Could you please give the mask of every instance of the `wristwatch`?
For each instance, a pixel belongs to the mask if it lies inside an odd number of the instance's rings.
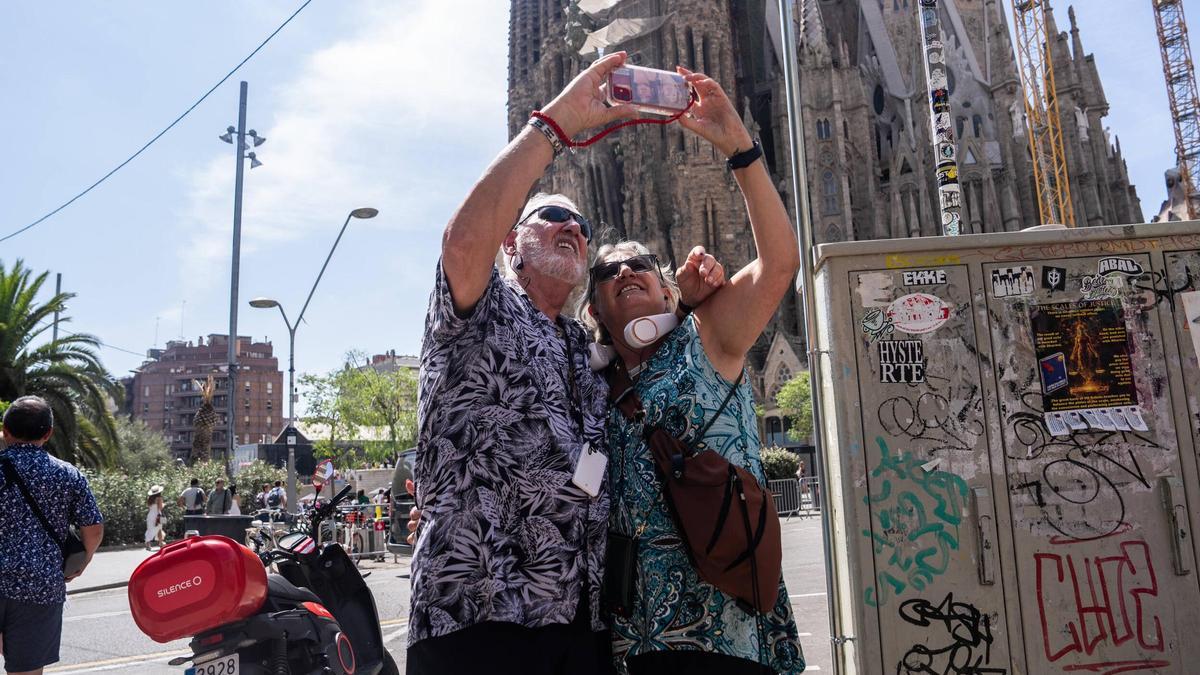
[[[744,151],[738,152],[728,158],[726,164],[730,171],[741,169],[750,165],[755,161],[762,157],[762,149],[758,140],[754,140],[751,148]]]

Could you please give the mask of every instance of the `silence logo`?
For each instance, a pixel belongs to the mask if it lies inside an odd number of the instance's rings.
[[[160,589],[156,592],[157,598],[162,598],[180,591],[191,588],[200,586],[203,581],[201,576],[197,575],[193,577],[168,586]]]

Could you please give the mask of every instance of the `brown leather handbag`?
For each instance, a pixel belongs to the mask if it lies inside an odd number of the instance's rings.
[[[746,470],[729,462],[717,452],[705,450],[703,438],[734,395],[741,381],[741,374],[716,412],[696,437],[699,448],[692,448],[660,427],[646,422],[646,413],[625,368],[618,363],[608,368],[606,374],[610,386],[609,401],[629,420],[643,423],[643,437],[653,457],[665,498],[692,565],[704,580],[736,599],[741,607],[749,613],[768,613],[775,605],[781,573],[781,529],[772,494]]]

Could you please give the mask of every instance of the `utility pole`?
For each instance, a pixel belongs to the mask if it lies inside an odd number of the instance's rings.
[[[230,323],[228,341],[227,427],[228,445],[225,461],[226,467],[230,458],[234,456],[236,445],[236,402],[238,393],[236,388],[238,367],[237,358],[237,329],[241,225],[244,167],[244,158],[248,86],[247,82],[241,81],[240,86],[238,121],[236,132],[235,152],[236,160],[231,277],[230,298]]]
[[[942,38],[938,0],[920,0],[918,8],[918,23],[920,27],[923,47],[923,59],[928,91],[932,141],[934,150],[937,182],[943,236],[955,236],[961,234],[961,188],[959,184],[954,123],[951,108],[944,46]]]

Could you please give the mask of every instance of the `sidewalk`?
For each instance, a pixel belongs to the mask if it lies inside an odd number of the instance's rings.
[[[67,585],[67,595],[119,587],[127,584],[130,576],[139,564],[153,553],[139,547],[134,549],[120,550],[98,551],[82,575]]]

